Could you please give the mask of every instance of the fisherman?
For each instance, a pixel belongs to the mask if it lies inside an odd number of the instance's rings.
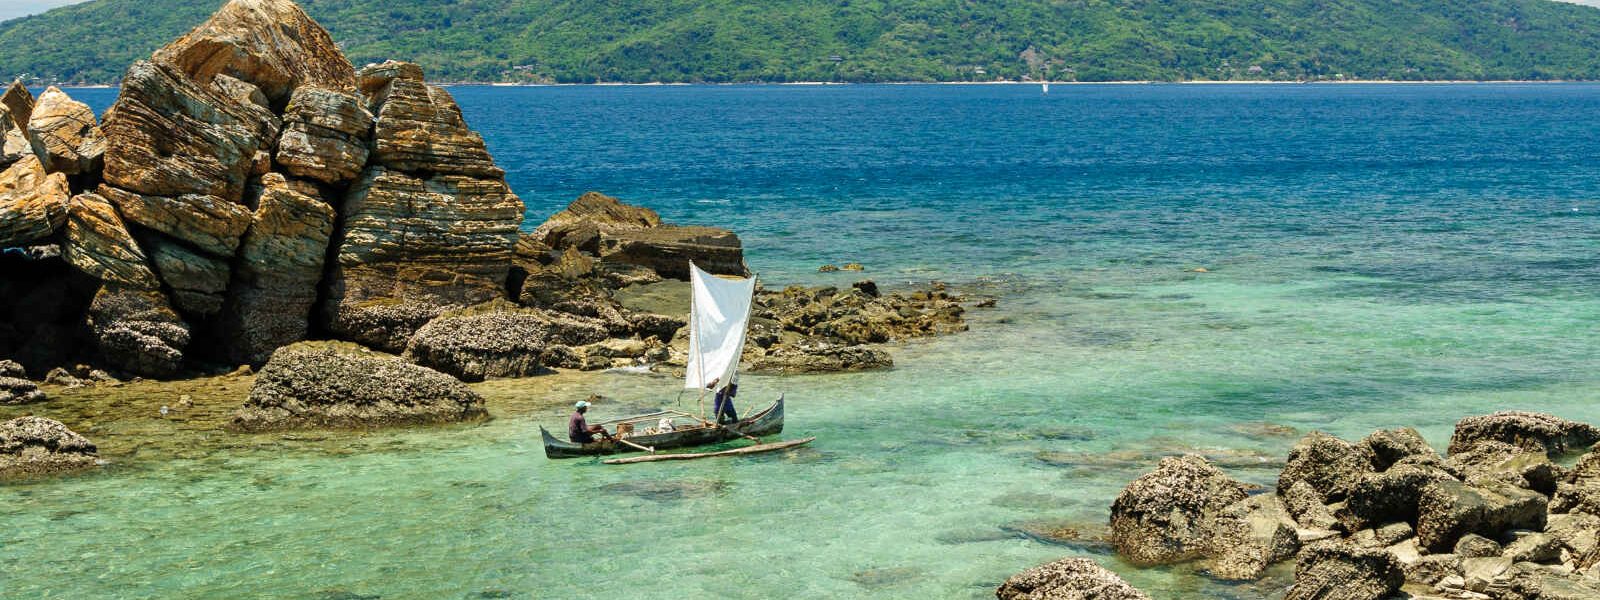
[[[727,424],[737,422],[738,418],[733,402],[738,390],[738,377],[736,373],[729,385],[717,391],[714,401],[713,413],[716,417],[717,424]],[[715,389],[721,378],[715,378],[707,385],[707,389]]]
[[[602,425],[588,425],[584,416],[591,404],[587,399],[575,403],[575,411],[569,418],[569,424],[568,428],[570,442],[587,444],[594,442],[596,433],[607,439],[612,438]]]

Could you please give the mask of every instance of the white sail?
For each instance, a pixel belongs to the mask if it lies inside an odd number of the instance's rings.
[[[737,370],[748,326],[755,283],[755,278],[735,279],[722,279],[704,271],[691,263],[692,309],[690,317],[690,339],[685,389],[700,389],[717,380],[717,390],[731,383]]]

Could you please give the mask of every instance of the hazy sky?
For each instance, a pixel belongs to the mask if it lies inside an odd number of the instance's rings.
[[[0,21],[45,11],[54,7],[77,3],[84,0],[0,0]]]

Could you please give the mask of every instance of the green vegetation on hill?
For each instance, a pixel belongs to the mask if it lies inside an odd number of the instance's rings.
[[[782,81],[953,81],[1050,77],[1059,80],[1199,80],[1356,78],[1418,80],[1471,79],[1600,79],[1600,9],[1543,0],[762,0],[302,0],[303,7],[330,30],[356,65],[391,58],[419,61],[439,81],[679,82]],[[221,0],[95,0],[0,24],[0,76],[27,73],[47,81],[113,82],[129,64],[202,21]]]

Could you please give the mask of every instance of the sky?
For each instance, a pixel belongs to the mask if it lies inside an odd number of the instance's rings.
[[[55,7],[78,3],[84,0],[0,0],[0,21],[41,12]]]

